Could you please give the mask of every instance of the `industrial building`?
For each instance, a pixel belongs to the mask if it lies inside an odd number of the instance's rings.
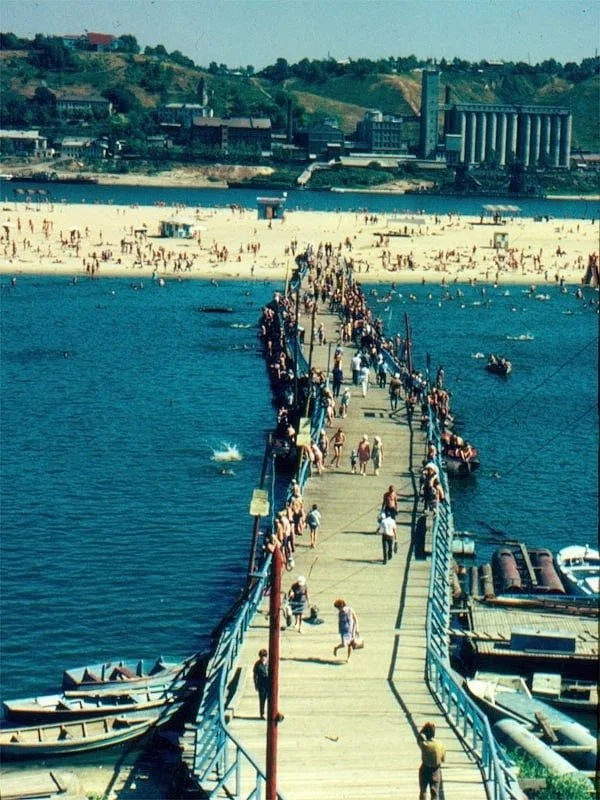
[[[369,110],[364,114],[364,119],[357,124],[356,135],[358,140],[364,142],[367,150],[372,153],[401,153],[406,152],[406,145],[403,139],[403,120],[401,116],[384,113],[378,110]]]
[[[450,103],[449,87],[447,87],[445,104],[440,103],[440,71],[425,70],[422,79],[420,130],[420,157],[430,159],[434,158],[439,149],[439,131],[440,113],[444,114],[443,128],[444,134],[443,148],[450,162],[472,165],[492,161],[503,167],[516,160],[526,167],[544,166],[568,168],[570,162],[572,127],[572,116],[569,108],[554,106],[458,103]]]

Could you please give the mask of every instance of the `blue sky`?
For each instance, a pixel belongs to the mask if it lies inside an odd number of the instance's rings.
[[[310,59],[403,56],[461,58],[473,61],[484,58],[537,62],[552,57],[564,63],[595,55],[600,31],[600,2],[580,0],[0,0],[0,30],[31,38],[37,33],[54,34],[88,31],[119,34],[131,32],[142,46],[163,44],[169,52],[177,49],[203,67],[214,61],[233,67],[252,65],[258,70],[282,57],[292,64],[305,57]]]

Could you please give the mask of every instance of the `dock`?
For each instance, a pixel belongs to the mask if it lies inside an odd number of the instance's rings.
[[[310,605],[318,607],[319,624],[304,622],[301,633],[282,624],[279,708],[285,718],[278,727],[277,791],[288,800],[319,800],[417,797],[420,754],[415,737],[425,721],[433,721],[447,752],[444,768],[444,800],[482,800],[488,797],[479,764],[461,742],[426,686],[426,621],[431,561],[416,559],[412,535],[421,512],[417,481],[425,452],[425,434],[420,429],[418,413],[412,425],[403,403],[391,415],[387,389],[376,386],[374,378],[364,399],[358,386],[353,386],[347,419],[336,418],[327,430],[330,438],[340,426],[346,437],[340,469],[330,468],[331,452],[323,476],[311,476],[302,493],[306,510],[316,502],[323,518],[316,549],[311,549],[308,530],[297,541],[294,571],[283,573],[282,590],[287,591],[298,575],[306,576]],[[251,673],[259,649],[269,647],[268,600],[264,600],[246,633],[237,662],[237,684],[227,708],[228,731],[265,771],[266,723],[259,718],[258,700]],[[399,549],[393,560],[384,566],[377,520],[384,493],[392,483],[400,496],[397,522]],[[335,598],[343,598],[355,611],[365,646],[345,662],[345,650],[333,656],[333,647],[339,643]],[[364,434],[383,438],[384,460],[380,475],[376,477],[370,462],[367,477],[351,474],[349,456]],[[320,311],[314,325],[324,324],[328,343],[338,344],[339,320],[335,314]],[[314,345],[312,365],[327,372],[330,345]],[[354,346],[344,347],[344,385],[349,383]],[[249,796],[251,775],[241,779],[240,796]],[[299,323],[309,332],[311,320],[305,316]]]

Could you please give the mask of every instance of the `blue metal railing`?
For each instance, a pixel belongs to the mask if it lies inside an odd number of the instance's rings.
[[[247,631],[268,587],[272,555],[268,554],[264,559],[247,594],[232,619],[224,624],[207,667],[206,682],[196,721],[193,763],[193,775],[198,784],[212,799],[222,790],[240,800],[261,800],[266,784],[266,774],[228,728],[225,716],[225,701],[231,673],[239,654]],[[324,423],[325,409],[319,397],[315,397],[311,423],[311,433],[316,436]],[[298,356],[297,374],[302,375],[308,373],[308,366],[298,343],[297,352],[289,352],[289,339],[286,335],[285,340],[289,356]],[[308,459],[305,458],[297,478],[302,488],[307,480]],[[298,281],[298,288],[308,265],[299,264],[298,276],[293,279]],[[280,323],[285,331],[283,318],[280,313]],[[279,800],[284,800],[283,795],[278,793]],[[275,500],[271,491],[271,504]]]
[[[430,407],[428,422],[428,438],[436,447],[437,452],[436,461],[447,502],[438,504],[433,524],[433,541],[427,616],[427,648],[426,665],[429,687],[441,705],[447,717],[460,737],[479,760],[485,779],[488,795],[491,800],[523,800],[525,796],[518,784],[514,771],[514,765],[496,742],[487,717],[468,696],[455,678],[450,663],[448,644],[450,628],[450,581],[454,527],[447,476],[440,457],[441,449],[440,433],[437,419]]]
[[[271,559],[270,554],[264,561],[247,596],[232,620],[224,626],[207,667],[206,684],[197,716],[193,768],[194,778],[211,799],[222,789],[240,800],[261,800],[266,783],[266,775],[262,769],[229,730],[225,718],[225,700],[229,678],[242,646],[244,637],[261,602],[268,584]],[[278,793],[278,799],[284,800],[283,796]]]

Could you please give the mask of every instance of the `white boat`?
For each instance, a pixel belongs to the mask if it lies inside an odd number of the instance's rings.
[[[591,597],[600,594],[600,555],[598,551],[589,547],[589,545],[571,545],[562,549],[557,553],[556,560],[557,566],[567,589],[573,594]]]

